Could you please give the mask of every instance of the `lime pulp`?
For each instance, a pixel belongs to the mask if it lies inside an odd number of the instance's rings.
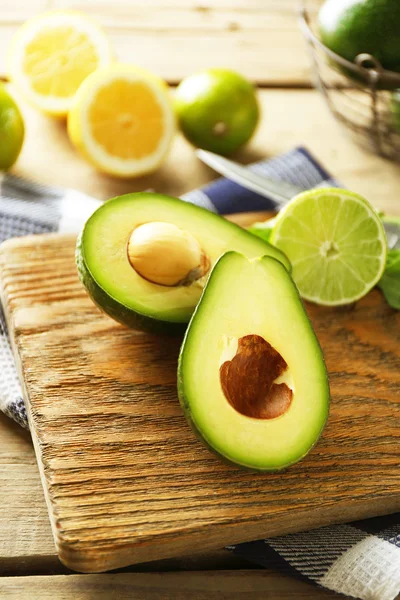
[[[318,304],[335,306],[352,303],[365,295],[379,280],[385,268],[387,247],[384,229],[381,220],[372,206],[361,196],[343,189],[332,188],[307,191],[295,197],[277,216],[270,242],[286,253],[292,265],[292,276],[303,298]]]

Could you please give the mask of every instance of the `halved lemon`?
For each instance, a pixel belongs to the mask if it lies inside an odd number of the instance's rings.
[[[68,116],[68,131],[71,141],[92,164],[101,171],[120,177],[133,177],[154,171],[163,160],[170,146],[175,130],[175,117],[167,85],[153,74],[136,66],[120,64],[114,64],[98,70],[87,78],[78,91],[72,108]]]
[[[114,57],[108,40],[102,29],[84,15],[74,11],[51,11],[30,19],[18,30],[11,43],[8,58],[8,69],[10,77],[22,94],[34,105],[45,113],[62,117],[68,113],[77,90],[86,77],[99,67],[109,64]]]

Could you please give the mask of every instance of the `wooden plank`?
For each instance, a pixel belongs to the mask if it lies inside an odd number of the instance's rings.
[[[63,573],[69,571],[58,561],[37,464],[30,433],[0,413],[0,487],[2,495],[0,506],[0,575]],[[234,569],[246,567],[248,562],[229,552],[222,549],[213,552],[203,553],[195,551],[189,555],[135,566],[137,571],[155,571],[221,569]]]
[[[55,554],[54,544],[53,540],[36,461],[29,433],[1,414],[0,419],[0,486],[2,497],[0,505],[0,570],[15,567],[15,563],[19,556],[25,562],[29,556],[35,556],[40,561],[46,556]]]
[[[195,0],[147,0],[145,7],[142,0],[107,0],[95,3],[90,0],[51,0],[51,6],[56,9],[72,9],[82,11],[101,22],[103,26],[134,30],[139,29],[150,30],[154,32],[163,31],[224,30],[235,30],[239,29],[269,32],[275,29],[293,31],[297,28],[293,18],[296,14],[297,5],[295,0],[282,0],[278,3],[268,0],[234,0],[230,3],[226,0],[206,0],[202,2]],[[27,0],[18,0],[23,3]]]
[[[259,90],[263,117],[256,135],[249,145],[235,156],[237,160],[247,163],[284,152],[298,145],[303,145],[310,149],[334,175],[348,187],[366,196],[373,204],[389,213],[400,214],[400,181],[398,164],[377,157],[359,148],[344,132],[330,115],[318,93],[310,90]],[[14,170],[17,174],[45,183],[75,188],[99,198],[105,199],[121,194],[151,188],[159,192],[175,195],[180,195],[215,178],[216,174],[196,158],[191,147],[181,135],[177,136],[167,160],[155,174],[133,180],[120,180],[96,172],[72,147],[67,137],[64,123],[44,117],[19,99],[27,125],[26,139],[23,150]]]
[[[30,435],[9,419],[0,414],[0,488],[2,492],[2,501],[0,505],[0,597],[21,600],[25,598],[55,599],[73,598],[79,600],[84,592],[88,595],[94,587],[100,595],[98,599],[111,597],[109,589],[119,589],[118,599],[124,600],[120,588],[126,585],[128,597],[139,600],[139,593],[145,594],[146,600],[153,591],[149,589],[142,592],[143,582],[151,582],[149,575],[136,577],[127,576],[123,574],[113,575],[111,580],[101,580],[99,588],[98,578],[80,576],[75,578],[55,577],[54,574],[68,572],[56,555],[50,524]],[[163,571],[249,569],[250,563],[223,549],[214,552],[204,553],[194,553],[189,556],[180,557],[136,565],[133,570],[148,573]],[[328,597],[328,593],[309,585],[308,590],[302,582],[269,570],[267,576],[263,574],[263,584],[266,590],[275,590],[281,594],[284,588],[301,597]],[[253,572],[248,572],[247,581],[256,581]],[[173,574],[170,585],[173,579],[178,582],[179,574]],[[38,574],[51,574],[51,577],[37,577]],[[1,575],[14,575],[8,579]],[[309,596],[318,592],[323,595]],[[162,589],[162,580],[158,577]],[[56,584],[49,582],[55,580]]]
[[[321,600],[345,597],[305,582],[282,576],[266,570],[259,571],[221,572],[220,571],[176,573],[123,574],[51,576],[0,578],[0,595],[8,600],[30,600],[35,597],[44,600],[71,600],[87,600],[94,597],[98,600],[109,600],[114,597],[120,600],[186,600],[190,597],[196,600],[220,600],[224,598],[246,600],[262,600],[277,598],[281,600]]]
[[[0,488],[2,492],[2,501],[0,505],[0,575],[30,575],[64,573],[69,571],[59,560],[57,556],[33,446],[28,432],[0,413]],[[220,549],[207,553],[195,551],[188,555],[136,565],[131,569],[142,572],[196,570],[219,570],[249,568],[251,563],[224,549]]]
[[[359,302],[353,311],[331,310],[309,305],[309,312],[322,345],[330,374],[332,404],[330,420],[322,440],[306,460],[282,474],[256,475],[222,463],[199,443],[186,424],[176,398],[176,360],[180,342],[130,331],[100,314],[87,297],[78,280],[74,264],[74,237],[52,235],[22,238],[8,242],[1,249],[2,298],[19,355],[31,413],[33,436],[51,509],[53,531],[61,561],[80,572],[106,570],[133,563],[187,553],[199,546],[205,551],[232,543],[391,512],[400,508],[399,483],[400,387],[398,331],[400,314],[392,312],[377,290]]]
[[[14,0],[12,3],[8,2],[2,2],[0,5],[0,26],[7,24],[11,24],[18,25],[25,20],[34,16],[40,12],[45,10],[48,8],[49,4],[48,0]]]
[[[0,505],[0,575],[16,575],[60,573],[69,572],[57,557],[46,505],[30,433],[0,413],[0,488],[2,492],[2,501]],[[194,552],[190,555],[135,565],[135,570],[149,572],[160,570],[165,571],[249,568],[249,563],[228,551],[222,549],[208,553]]]
[[[25,19],[46,8],[71,8],[85,11],[105,27],[119,58],[124,61],[130,61],[152,70],[171,82],[177,82],[183,77],[199,69],[210,66],[221,66],[238,70],[253,80],[263,84],[310,85],[309,62],[298,26],[296,16],[297,0],[264,0],[250,0],[236,0],[232,3],[222,0],[189,1],[175,0],[168,2],[157,0],[149,2],[122,0],[106,0],[94,3],[90,0],[18,0],[17,4],[4,3],[0,7],[0,72],[5,69],[5,55],[11,35]]]

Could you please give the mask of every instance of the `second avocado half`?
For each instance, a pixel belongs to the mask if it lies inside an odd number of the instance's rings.
[[[175,198],[159,194],[143,192],[121,196],[105,202],[86,222],[77,244],[76,257],[79,275],[93,301],[114,319],[134,328],[152,332],[173,333],[184,330],[198,302],[212,268],[219,257],[228,250],[235,250],[250,258],[266,255],[276,258],[289,270],[290,264],[287,258],[281,251],[213,212]]]
[[[178,370],[178,390],[180,401],[190,424],[204,443],[221,456],[234,463],[254,470],[269,471],[281,470],[301,460],[312,448],[321,434],[328,418],[329,402],[329,388],[327,371],[321,349],[295,285],[288,272],[279,261],[267,256],[249,260],[237,252],[226,252],[216,264],[187,330],[180,354]]]

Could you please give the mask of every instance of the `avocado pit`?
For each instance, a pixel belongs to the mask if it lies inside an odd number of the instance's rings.
[[[293,390],[285,383],[276,381],[287,371],[288,365],[280,354],[265,339],[258,335],[252,334],[239,338],[235,356],[230,360],[224,361],[220,368],[220,381],[223,392],[227,400],[234,409],[244,416],[259,419],[272,419],[284,415],[289,408],[293,397]]]
[[[169,287],[182,286],[188,286],[205,275],[209,271],[210,261],[193,235],[171,223],[161,222],[148,222],[140,225],[133,230],[128,240],[127,249],[128,260],[135,271],[142,277],[152,283]]]

